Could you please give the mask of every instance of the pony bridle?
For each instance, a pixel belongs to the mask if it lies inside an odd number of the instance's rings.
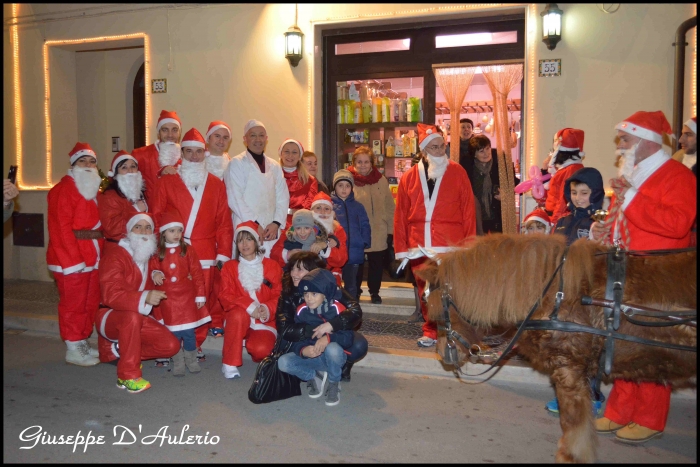
[[[443,310],[444,326],[438,324],[438,330],[445,330],[446,342],[444,360],[449,364],[453,364],[455,371],[459,370],[459,359],[457,347],[455,341],[459,341],[468,351],[470,355],[477,355],[481,350],[479,346],[475,344],[471,344],[460,334],[456,330],[452,329],[450,317],[450,307],[452,307],[457,311],[457,307],[453,299],[450,294],[451,287],[448,282],[441,287],[435,287],[435,289],[442,289],[441,295],[441,299]],[[426,283],[425,293],[426,301],[431,292],[430,283]]]

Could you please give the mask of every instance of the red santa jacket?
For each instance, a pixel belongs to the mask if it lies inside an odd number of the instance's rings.
[[[178,174],[165,175],[159,179],[155,199],[151,204],[156,220],[156,229],[158,226],[160,214],[168,210],[174,210],[178,212],[185,226],[184,237],[195,249],[202,268],[208,268],[215,265],[218,260],[227,261],[231,258],[233,243],[233,232],[232,221],[227,199],[225,186],[221,180],[211,174],[207,174],[204,184],[194,192],[194,196],[186,186]]]
[[[137,312],[143,315],[149,315],[152,309],[151,305],[145,303],[146,297],[149,291],[155,289],[148,273],[148,263],[138,266],[133,259],[133,253],[126,238],[119,241],[119,248],[110,249],[105,255],[99,270],[101,301],[102,305],[117,310]]]
[[[105,239],[77,239],[74,230],[101,230],[97,201],[93,200],[88,201],[79,192],[72,176],[67,174],[49,192],[47,197],[48,205],[48,226],[49,242],[46,257],[48,269],[54,272],[67,275],[77,272],[88,272],[98,268],[101,250]]]
[[[103,251],[104,255],[108,249],[116,247],[119,240],[126,237],[126,224],[131,217],[139,212],[134,204],[125,198],[121,196],[114,190],[110,189],[98,195],[98,209],[100,221],[102,225],[104,236],[106,240]]]
[[[309,175],[309,180],[303,185],[298,175],[298,169],[290,173],[283,171],[286,184],[290,195],[289,206],[289,210],[310,209],[312,202],[318,191],[318,182],[313,176]],[[285,230],[291,226],[292,218],[293,215],[288,212]]]
[[[144,195],[147,201],[151,199],[155,193],[159,174],[162,169],[158,163],[159,153],[157,143],[149,145],[133,150],[131,154],[137,161],[139,170],[143,176],[145,189]]]
[[[627,190],[622,208],[626,218],[630,237],[628,247],[632,250],[671,249],[684,248],[690,246],[690,231],[696,217],[697,209],[697,188],[695,175],[686,167],[660,151],[640,163],[633,174],[632,188]],[[611,240],[615,238],[617,226],[611,233]],[[617,201],[614,195],[611,206]]]
[[[564,185],[567,179],[571,177],[575,172],[584,167],[581,163],[575,163],[559,169],[551,178],[549,182],[549,187],[546,199],[545,208],[548,212],[554,213],[550,217],[552,225],[556,225],[557,220],[565,215],[568,209],[566,200],[564,194]]]
[[[164,259],[161,261],[158,254],[153,255],[149,261],[149,270],[151,270],[151,279],[154,272],[159,271],[165,276],[163,284],[154,288],[167,292],[167,298],[161,301],[159,306],[154,309],[154,314],[158,311],[157,318],[171,331],[178,331],[195,328],[212,320],[206,306],[197,309],[196,303],[202,303],[206,301],[205,283],[201,266],[194,248],[188,248],[185,257],[181,255],[182,250],[179,244],[166,244]]]
[[[396,209],[394,217],[394,246],[397,259],[402,259],[413,253],[417,253],[418,246],[427,247],[438,252],[444,252],[468,238],[476,235],[476,223],[474,197],[466,171],[457,163],[450,161],[444,175],[436,181],[431,199],[429,195],[425,166],[422,160],[402,176],[398,188]]]
[[[276,262],[268,258],[257,257],[254,261],[262,265],[263,276],[262,281],[251,273],[251,265],[245,261],[233,260],[226,263],[221,272],[221,281],[222,285],[219,300],[223,309],[227,312],[252,314],[259,305],[265,305],[269,311],[269,319],[265,322],[251,318],[251,328],[256,330],[263,329],[268,330],[277,335],[275,314],[277,309],[277,305],[282,289],[282,270]]]

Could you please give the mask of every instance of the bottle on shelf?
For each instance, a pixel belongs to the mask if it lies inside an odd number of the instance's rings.
[[[386,145],[386,157],[388,158],[392,158],[395,156],[394,145],[394,140],[393,136],[389,136]]]
[[[372,121],[372,103],[370,100],[366,100],[361,103],[362,108],[363,120],[364,123],[371,123]]]
[[[362,107],[361,103],[358,101],[354,101],[354,122],[357,123],[362,123],[364,122],[363,118]]]
[[[377,123],[382,122],[382,97],[374,97],[372,100],[372,122]]]
[[[383,97],[382,100],[382,122],[390,122],[391,112],[391,99],[388,97]]]

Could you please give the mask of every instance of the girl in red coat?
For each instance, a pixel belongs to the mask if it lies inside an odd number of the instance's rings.
[[[235,259],[226,262],[222,270],[222,288],[219,300],[225,312],[225,326],[222,356],[223,364],[222,368],[225,378],[231,379],[240,377],[238,367],[242,365],[242,353],[243,341],[254,362],[258,362],[270,353],[275,343],[277,336],[275,314],[282,287],[281,281],[282,270],[275,260],[265,258],[258,232],[257,224],[248,220],[238,225],[235,231]]]
[[[183,343],[183,347],[173,358],[173,375],[185,376],[185,366],[192,374],[202,371],[196,359],[197,349],[194,329],[212,320],[205,305],[206,299],[204,279],[199,259],[194,250],[183,241],[184,226],[176,212],[166,212],[161,216],[159,229],[160,235],[157,254],[151,257],[149,266],[152,270],[152,278],[158,289],[166,292],[168,298],[162,301],[155,312],[161,316],[163,324]]]
[[[310,209],[312,202],[318,191],[318,183],[315,177],[309,174],[305,166],[301,161],[301,157],[304,152],[303,146],[298,141],[291,139],[287,139],[281,145],[278,151],[280,163],[284,172],[284,176],[290,196],[286,225],[284,227],[285,230],[291,226],[293,213],[300,209]]]
[[[572,176],[576,171],[583,168],[582,160],[585,155],[583,151],[584,133],[581,129],[565,128],[555,133],[553,148],[547,161],[547,171],[552,174],[552,179],[544,186],[549,190],[546,194],[545,209],[550,217],[552,225],[556,225],[557,221],[568,213],[567,202],[564,196],[564,188],[566,180]]]

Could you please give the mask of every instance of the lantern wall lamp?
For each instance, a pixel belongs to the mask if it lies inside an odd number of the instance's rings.
[[[562,22],[561,20],[563,12],[562,10],[558,8],[557,4],[547,4],[544,10],[541,14],[542,18],[542,31],[543,37],[542,41],[546,44],[549,50],[554,50],[557,44],[561,39],[561,30]]]

